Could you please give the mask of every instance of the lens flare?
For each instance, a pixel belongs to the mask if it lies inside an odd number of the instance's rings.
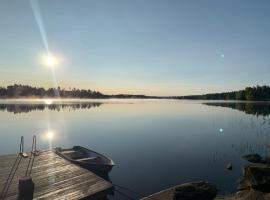
[[[30,0],[30,4],[33,12],[34,17],[38,26],[40,32],[44,45],[47,52],[48,54],[49,52],[49,47],[48,43],[45,29],[43,23],[42,14],[41,16],[41,11],[40,9],[38,0]]]

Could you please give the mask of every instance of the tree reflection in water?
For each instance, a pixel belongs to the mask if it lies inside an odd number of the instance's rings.
[[[204,105],[213,106],[226,107],[238,110],[247,113],[245,114],[250,114],[258,116],[269,116],[270,114],[270,102],[209,102],[207,103],[203,103]]]
[[[46,109],[56,111],[58,111],[66,109],[73,110],[84,109],[88,109],[96,107],[98,107],[103,103],[97,102],[67,102],[63,103],[57,103],[53,104],[39,103],[32,104],[28,103],[6,103],[0,104],[0,111],[2,111],[11,112],[15,114],[26,113],[33,111],[42,111]]]
[[[204,105],[211,106],[221,107],[226,108],[230,108],[236,110],[255,116],[260,119],[258,122],[260,121],[259,126],[261,127],[265,125],[268,126],[270,125],[270,102],[206,102],[208,103],[203,103]],[[265,138],[268,138],[268,132],[262,132],[262,129],[257,127],[252,127],[253,129],[251,130],[256,130],[255,134],[256,133],[258,138],[263,137],[264,139],[260,142],[248,141],[248,140],[241,142],[243,143],[235,144],[231,144],[231,149],[241,156],[241,157],[248,154],[258,153],[262,155],[262,156],[269,155],[270,155],[270,145]],[[220,160],[224,160],[227,156],[218,151],[213,153],[213,162],[217,162]],[[252,126],[254,125],[252,120]]]

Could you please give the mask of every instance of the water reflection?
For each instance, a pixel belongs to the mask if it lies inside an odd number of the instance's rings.
[[[245,114],[250,114],[258,116],[269,116],[270,114],[270,103],[268,102],[256,102],[252,103],[248,102],[208,102],[206,103],[202,103],[205,105],[211,106],[226,107],[238,110],[247,113]]]
[[[4,111],[14,113],[14,114],[27,113],[33,111],[42,111],[46,109],[57,111],[59,111],[65,109],[73,110],[84,109],[88,109],[96,107],[98,107],[103,103],[97,102],[65,102],[63,103],[54,103],[50,104],[46,103],[37,103],[33,104],[27,103],[4,103],[0,104],[0,111]]]
[[[48,131],[46,134],[46,138],[49,140],[53,139],[54,135],[55,134],[51,131]]]
[[[214,102],[209,103],[189,101],[136,101],[120,103],[119,101],[108,101],[92,103],[78,102],[57,102],[53,101],[51,105],[47,105],[44,101],[40,102],[32,102],[27,104],[23,102],[12,102],[0,103],[0,116],[1,120],[0,129],[1,134],[0,141],[0,150],[1,154],[15,153],[17,149],[16,138],[24,135],[27,141],[31,141],[32,135],[36,132],[38,139],[38,149],[48,149],[50,135],[43,139],[48,131],[53,131],[54,135],[52,139],[53,147],[67,147],[78,145],[95,150],[111,157],[117,164],[108,177],[113,183],[127,187],[146,195],[159,191],[170,186],[186,182],[201,180],[206,180],[217,185],[219,191],[223,194],[229,191],[234,191],[237,185],[236,180],[243,175],[241,169],[245,162],[241,157],[254,152],[262,156],[270,152],[270,126],[269,103],[259,103],[249,104],[245,103],[225,102],[220,103]],[[116,191],[114,196],[108,199],[125,200]],[[233,171],[227,171],[226,167],[229,162],[233,165]],[[14,115],[7,112],[14,112],[18,113],[29,112],[26,114]],[[54,112],[62,108],[67,109],[63,112]],[[86,111],[85,107],[96,109]],[[30,149],[30,145],[25,148]]]
[[[254,144],[250,143],[246,142],[248,143],[241,143],[236,145],[232,144],[231,145],[231,153],[229,156],[228,154],[222,153],[217,150],[213,152],[213,162],[215,163],[220,161],[221,162],[225,159],[229,157],[230,157],[230,155],[235,154],[239,156],[239,157],[243,157],[244,155],[258,153],[263,156],[265,156],[269,154],[270,150],[270,146],[268,143],[262,144],[263,143],[258,144]]]

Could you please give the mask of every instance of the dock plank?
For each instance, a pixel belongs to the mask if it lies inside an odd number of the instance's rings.
[[[31,173],[32,179],[35,185],[33,196],[33,199],[78,199],[89,198],[103,192],[108,191],[112,188],[112,184],[93,173],[74,164],[73,164],[59,156],[51,150],[40,151],[40,155],[35,158]],[[20,177],[24,176],[27,168],[30,157],[30,153],[28,158],[22,158],[19,166],[14,176],[6,194],[4,199],[9,200],[18,199],[18,184]],[[11,169],[16,159],[17,155],[13,154],[9,155],[0,156],[0,195],[5,185]]]

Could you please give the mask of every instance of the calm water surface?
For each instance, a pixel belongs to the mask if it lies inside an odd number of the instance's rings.
[[[30,150],[32,136],[36,133],[38,140],[38,148],[45,149],[56,147],[70,147],[74,145],[79,145],[96,150],[112,158],[116,164],[110,174],[110,178],[113,183],[127,187],[145,195],[153,193],[170,186],[190,181],[206,180],[217,185],[220,193],[226,193],[236,190],[237,180],[241,175],[241,167],[247,163],[240,157],[246,154],[254,152],[262,154],[269,152],[270,142],[269,138],[270,134],[270,107],[269,103],[261,104],[231,103],[217,102],[152,100],[131,100],[83,101],[77,102],[73,101],[55,102],[47,101],[45,105],[43,101],[13,101],[1,100],[0,105],[0,154],[14,153],[18,151],[20,136],[25,136],[26,149]],[[54,132],[54,136],[51,140],[45,136],[48,131]],[[226,169],[227,163],[232,163],[233,167],[232,172]],[[126,199],[116,194],[109,199]],[[132,197],[140,197],[129,192]]]

